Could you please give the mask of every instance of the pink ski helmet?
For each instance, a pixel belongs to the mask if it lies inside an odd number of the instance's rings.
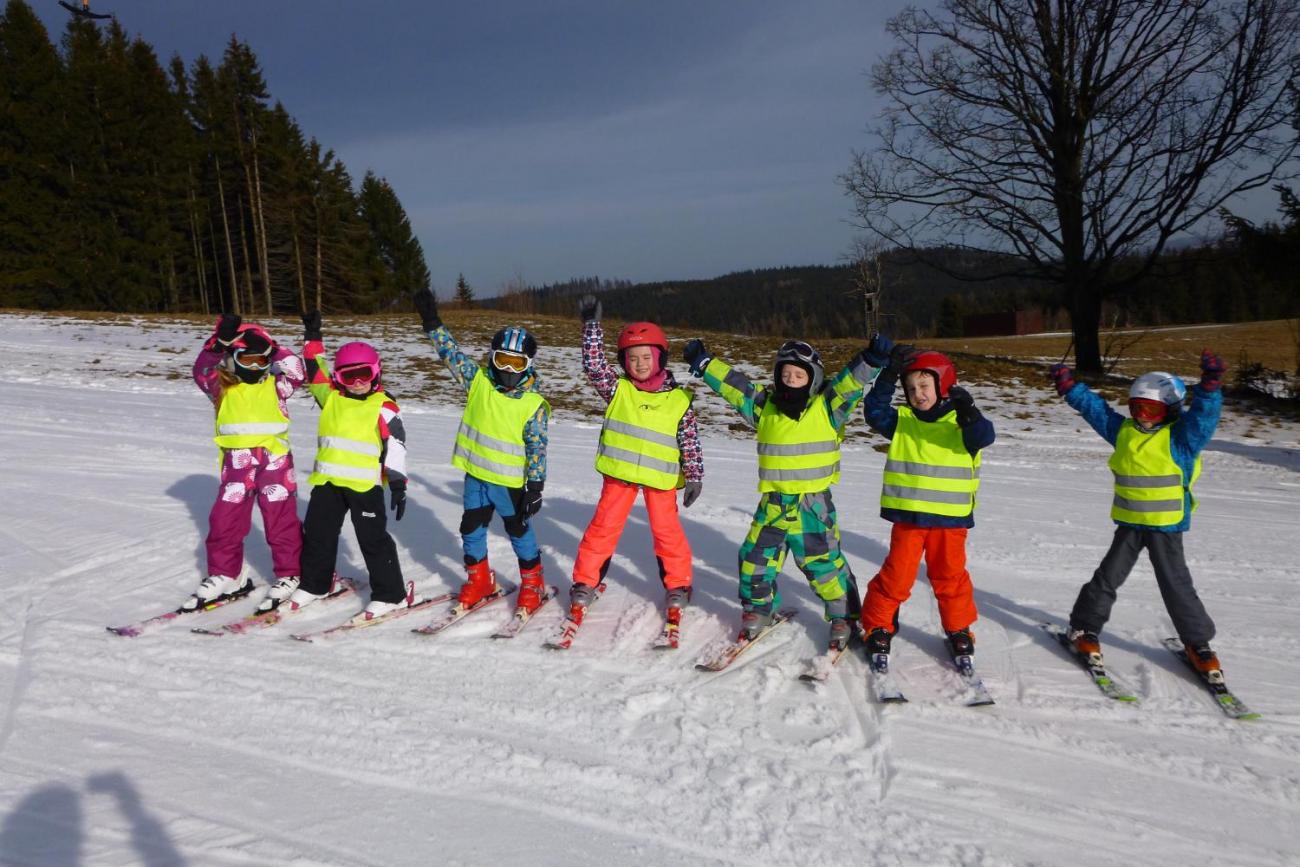
[[[379,355],[373,347],[363,342],[350,342],[341,346],[336,353],[331,378],[336,387],[342,388],[345,384],[355,384],[359,382],[370,382],[372,392],[380,388],[380,380],[382,372],[382,365]]]

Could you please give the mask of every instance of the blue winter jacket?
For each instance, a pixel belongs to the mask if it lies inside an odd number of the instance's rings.
[[[1173,422],[1170,434],[1170,449],[1172,458],[1182,471],[1185,479],[1191,479],[1195,460],[1211,439],[1219,421],[1223,399],[1220,390],[1207,391],[1198,384],[1191,389],[1192,399],[1190,407]],[[1068,404],[1080,413],[1086,422],[1111,445],[1115,446],[1120,428],[1127,417],[1114,409],[1102,398],[1082,383],[1077,383],[1064,396]],[[1190,490],[1184,489],[1184,518],[1179,524],[1160,527],[1141,526],[1119,521],[1114,523],[1161,532],[1184,532],[1190,528],[1192,509]]]
[[[891,441],[897,428],[898,412],[893,405],[893,398],[897,385],[897,378],[881,373],[864,400],[864,414],[867,425]],[[934,528],[970,528],[974,526],[974,513],[966,516],[946,516],[895,509],[881,508],[881,517],[891,522]],[[976,410],[976,419],[962,428],[963,443],[972,456],[992,444],[996,438],[993,424]],[[913,410],[917,419],[923,422],[934,422],[954,409],[949,400],[943,400],[926,412]]]

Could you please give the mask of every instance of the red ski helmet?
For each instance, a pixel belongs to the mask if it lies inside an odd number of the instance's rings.
[[[937,351],[927,350],[917,354],[905,369],[904,374],[916,371],[928,372],[935,377],[939,397],[944,400],[948,397],[950,388],[957,383],[955,367],[948,357]]]
[[[651,322],[633,322],[626,325],[620,333],[617,345],[620,362],[626,369],[625,356],[626,350],[638,346],[651,346],[659,349],[658,360],[659,369],[666,367],[666,361],[669,345],[665,334],[659,326]]]
[[[382,371],[381,360],[376,350],[365,342],[350,342],[341,346],[335,354],[331,379],[336,387],[343,388],[345,382],[367,381],[371,383],[371,391],[379,390]]]

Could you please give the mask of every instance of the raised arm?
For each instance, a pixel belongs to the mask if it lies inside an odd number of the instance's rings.
[[[594,295],[584,295],[579,304],[579,310],[584,324],[582,354],[583,370],[595,390],[607,403],[611,400],[618,383],[619,375],[617,371],[607,360],[603,341],[603,329],[601,322],[602,305]]]
[[[759,417],[769,397],[768,390],[754,384],[748,377],[725,362],[715,358],[709,354],[702,340],[694,339],[687,343],[683,351],[684,360],[689,364],[694,375],[703,378],[704,382],[740,413],[751,426],[757,428]]]
[[[464,390],[468,391],[479,368],[478,364],[462,352],[457,342],[442,322],[437,307],[436,299],[432,291],[426,288],[417,293],[414,299],[415,306],[421,318],[422,329],[440,357],[446,365],[453,378]]]
[[[1124,420],[1123,416],[1108,405],[1106,401],[1083,384],[1076,381],[1070,368],[1063,364],[1055,364],[1050,369],[1049,374],[1059,395],[1084,418],[1089,425],[1112,446],[1116,444],[1119,430]]]

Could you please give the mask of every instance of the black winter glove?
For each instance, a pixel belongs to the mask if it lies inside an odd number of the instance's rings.
[[[223,347],[228,347],[238,337],[239,327],[242,323],[242,319],[237,313],[223,312],[216,328],[216,339],[218,344]]]
[[[909,344],[896,344],[891,347],[888,363],[885,369],[896,379],[901,376],[906,367],[913,361],[917,354],[916,348]]]
[[[542,506],[542,498],[544,482],[540,481],[528,481],[522,497],[521,507],[524,514],[530,518],[539,512]]]
[[[954,385],[949,388],[949,400],[956,413],[957,421],[960,427],[965,427],[977,421],[980,417],[979,411],[975,409],[973,396],[964,388],[960,386]]]
[[[391,510],[395,512],[395,520],[400,521],[404,514],[406,503],[406,494],[407,484],[405,480],[397,479],[393,479],[389,481],[389,485],[391,496]]]
[[[319,310],[311,310],[301,314],[301,318],[304,328],[304,340],[309,342],[312,341],[320,341],[323,339],[322,328],[322,317]]]
[[[701,339],[696,338],[687,342],[683,349],[683,359],[690,365],[693,375],[702,376],[704,369],[712,359]]]
[[[689,508],[699,497],[702,491],[702,481],[687,481],[684,486],[683,491],[682,504],[684,508]]]
[[[423,330],[427,333],[435,330],[443,324],[438,311],[436,297],[430,289],[426,288],[418,292],[414,297],[414,305],[421,318]]]
[[[592,294],[587,294],[582,297],[579,302],[579,311],[581,318],[584,323],[592,321],[599,321],[602,317],[603,308],[601,302]]]

